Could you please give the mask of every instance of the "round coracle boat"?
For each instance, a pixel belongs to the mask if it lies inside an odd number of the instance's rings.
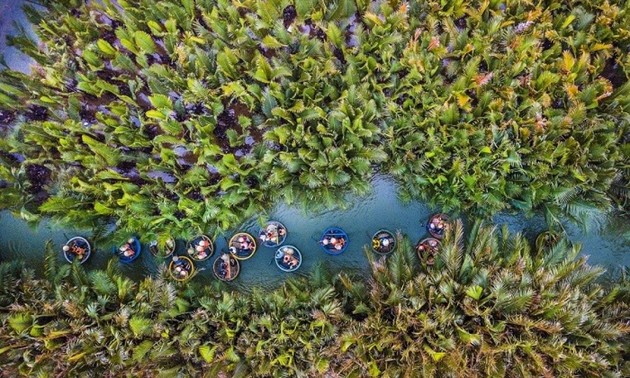
[[[396,239],[394,235],[391,231],[385,230],[384,229],[378,231],[373,235],[372,240],[372,250],[377,253],[385,255],[390,253],[394,251],[396,246]]]
[[[299,269],[302,263],[302,254],[296,247],[291,245],[286,245],[288,246],[283,246],[277,249],[275,256],[275,261],[278,268],[285,272],[293,272]]]
[[[89,242],[83,237],[78,236],[70,239],[65,244],[62,249],[66,260],[71,264],[76,258],[81,265],[88,260],[91,255],[91,246]]]
[[[170,238],[165,241],[162,246],[157,240],[152,241],[149,245],[149,251],[156,257],[162,258],[166,258],[172,255],[175,250],[176,244],[174,239]]]
[[[333,255],[338,255],[344,252],[347,248],[349,244],[349,238],[346,232],[342,229],[338,227],[328,227],[323,233],[319,241],[320,247],[327,253]]]
[[[438,239],[442,239],[449,228],[450,227],[448,215],[442,213],[438,213],[431,216],[427,225],[427,230],[432,237]]]
[[[228,282],[233,280],[239,275],[240,271],[240,263],[235,257],[228,253],[224,253],[215,260],[213,264],[213,271],[215,275],[219,280]]]
[[[254,237],[247,233],[243,232],[239,232],[232,237],[229,242],[229,251],[236,259],[241,260],[246,260],[250,258],[255,254],[257,247],[256,241]]]
[[[439,239],[433,238],[427,238],[418,242],[415,248],[417,253],[420,260],[428,265],[433,265],[435,261],[435,257],[438,251],[440,243]]]
[[[195,237],[195,238],[188,242],[186,250],[188,255],[192,260],[197,261],[204,261],[211,257],[214,252],[214,246],[211,239],[205,235],[200,235]]]
[[[258,236],[262,244],[266,247],[277,247],[283,244],[287,236],[288,231],[285,226],[281,223],[277,221],[269,221],[260,231]]]
[[[169,273],[173,279],[177,281],[184,282],[190,279],[193,275],[195,271],[195,267],[193,261],[189,258],[185,256],[174,256],[172,260],[169,265]]]
[[[122,245],[118,248],[114,247],[112,249],[113,254],[117,256],[121,263],[127,264],[132,262],[137,259],[140,255],[142,251],[140,241],[135,237],[131,237]]]

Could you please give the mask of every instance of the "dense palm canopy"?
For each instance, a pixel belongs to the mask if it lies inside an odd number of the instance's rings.
[[[628,350],[630,331],[630,281],[623,279],[605,285],[596,280],[602,271],[587,265],[584,258],[577,258],[579,249],[562,240],[534,250],[522,236],[476,225],[465,242],[460,222],[445,238],[432,267],[419,262],[409,241],[399,236],[397,249],[391,256],[371,261],[370,277],[329,276],[321,269],[313,271],[310,278],[292,279],[271,292],[237,293],[223,287],[197,287],[169,282],[164,274],[135,283],[116,272],[113,264],[107,270],[86,272],[80,265],[57,265],[53,251],[46,257],[46,279],[38,279],[17,263],[0,263],[0,362],[8,375],[60,376],[107,371],[113,376],[195,375],[220,376],[320,376],[339,377],[380,376],[629,376]]]
[[[578,219],[595,207],[610,208],[610,194],[619,206],[628,207],[628,141],[630,17],[622,1],[561,2],[499,1],[312,1],[141,0],[97,1],[44,1],[45,9],[26,8],[40,41],[35,42],[22,35],[10,39],[35,61],[30,75],[8,70],[0,72],[0,130],[6,138],[0,139],[0,205],[35,221],[41,213],[74,226],[92,226],[115,220],[119,228],[166,240],[169,233],[184,237],[206,230],[226,229],[265,209],[278,198],[311,206],[330,206],[343,201],[343,193],[369,191],[367,180],[377,168],[400,178],[403,198],[422,198],[442,207],[487,215],[502,209],[545,210],[550,221],[563,213]]]

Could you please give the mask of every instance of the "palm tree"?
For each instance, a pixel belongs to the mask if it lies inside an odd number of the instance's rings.
[[[465,245],[462,224],[457,222],[452,232],[447,235],[437,256],[435,265],[418,270],[414,263],[400,263],[414,258],[413,249],[409,242],[401,240],[400,249],[388,260],[372,261],[373,277],[369,290],[368,315],[362,326],[347,330],[341,337],[340,346],[357,364],[344,367],[344,373],[374,374],[378,371],[405,373],[406,366],[422,366],[424,374],[441,375],[456,371],[466,371],[482,375],[598,374],[599,369],[606,369],[620,361],[622,348],[604,356],[584,345],[600,345],[628,333],[627,327],[614,315],[612,319],[598,311],[603,304],[612,300],[601,287],[594,283],[602,270],[587,266],[583,258],[575,259],[580,250],[563,242],[535,254],[521,235],[509,236],[506,230],[500,232],[488,227],[474,228]],[[358,295],[355,303],[365,303],[365,297]],[[585,314],[592,317],[587,320],[579,317]]]
[[[629,295],[627,276],[604,284],[597,282],[602,270],[587,266],[584,258],[577,258],[580,249],[563,241],[533,250],[522,236],[475,224],[465,242],[461,221],[444,238],[433,266],[418,265],[411,242],[398,234],[398,248],[392,255],[376,260],[369,250],[371,273],[368,279],[341,274],[332,278],[319,268],[309,277],[290,279],[277,289],[241,292],[219,285],[177,284],[167,281],[165,266],[156,277],[133,282],[120,274],[113,259],[106,270],[85,271],[82,265],[57,264],[55,253],[49,245],[45,261],[45,278],[39,279],[18,263],[0,263],[0,323],[1,357],[4,371],[19,375],[52,374],[84,374],[90,371],[109,371],[113,374],[168,371],[194,375],[203,372],[258,375],[414,375],[420,366],[425,375],[452,375],[464,371],[472,375],[584,375],[623,374],[628,328]]]

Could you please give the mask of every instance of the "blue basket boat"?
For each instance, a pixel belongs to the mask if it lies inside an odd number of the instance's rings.
[[[303,261],[301,253],[295,246],[291,245],[279,247],[276,252],[275,257],[275,261],[278,268],[285,272],[293,272],[299,269]]]
[[[142,249],[140,241],[135,237],[131,237],[128,241],[119,248],[113,247],[111,252],[118,257],[121,263],[127,264],[132,262],[140,256]],[[127,245],[128,245],[130,249],[135,253],[129,257],[124,255],[125,252],[119,249]]]
[[[89,242],[83,237],[78,236],[70,239],[67,242],[64,246],[63,251],[65,259],[71,264],[75,258],[80,258],[80,264],[85,263],[91,255],[91,246]]]
[[[319,241],[320,247],[327,253],[331,255],[339,255],[344,252],[347,248],[349,244],[349,238],[346,232],[342,229],[338,227],[329,227],[323,232],[322,236]]]

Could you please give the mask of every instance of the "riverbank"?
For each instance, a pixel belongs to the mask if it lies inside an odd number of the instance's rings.
[[[323,272],[289,282],[273,290],[258,290],[246,293],[205,286],[180,286],[158,278],[135,283],[112,271],[74,269],[50,263],[55,259],[47,258],[46,279],[35,279],[17,264],[0,264],[0,363],[6,376],[67,376],[104,373],[108,376],[302,376],[306,377],[455,376],[465,370],[471,376],[628,376],[628,320],[630,281],[596,282],[601,270],[588,266],[564,245],[541,249],[538,254],[529,254],[523,237],[501,235],[490,227],[479,229],[464,242],[460,223],[453,224],[454,232],[446,237],[432,267],[418,262],[411,240],[398,238],[398,249],[385,261],[374,261],[369,271],[359,277],[330,277]]]

